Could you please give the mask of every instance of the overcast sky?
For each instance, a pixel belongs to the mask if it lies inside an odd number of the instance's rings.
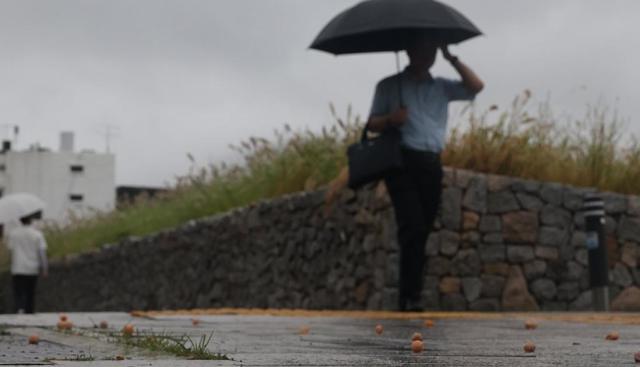
[[[200,164],[236,158],[227,146],[251,135],[272,136],[272,131],[286,123],[299,128],[315,128],[330,122],[328,104],[333,101],[340,113],[351,103],[355,112],[366,116],[376,81],[395,70],[395,61],[390,53],[338,57],[306,49],[317,33],[335,14],[358,2],[353,0],[55,0],[0,0],[0,136],[7,137],[3,124],[20,125],[18,147],[24,148],[35,142],[57,149],[60,130],[75,131],[77,148],[105,151],[107,125],[118,127],[110,146],[117,156],[117,184],[162,185],[188,170],[187,153],[192,153]],[[452,48],[452,52],[474,69],[486,82],[486,88],[476,101],[479,106],[506,105],[523,89],[530,88],[540,101],[549,98],[556,112],[580,117],[588,103],[602,102],[617,108],[629,120],[630,130],[639,133],[640,109],[640,31],[637,24],[640,14],[640,0],[447,0],[482,29],[486,35]],[[434,68],[435,75],[454,76],[454,71],[441,60]]]

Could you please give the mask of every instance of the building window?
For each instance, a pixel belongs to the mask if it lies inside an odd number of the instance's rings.
[[[80,165],[71,165],[70,170],[71,168],[71,172],[77,173],[81,173],[84,172],[84,166]]]
[[[83,195],[81,194],[71,194],[70,193],[69,198],[72,202],[82,202],[83,200]]]

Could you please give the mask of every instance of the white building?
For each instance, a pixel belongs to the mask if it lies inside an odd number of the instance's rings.
[[[0,154],[0,195],[21,192],[31,193],[41,198],[48,205],[43,213],[44,219],[54,220],[59,223],[64,223],[74,216],[84,216],[93,212],[113,210],[115,203],[115,155],[86,151],[74,152],[74,133],[62,132],[60,142],[60,148],[58,152],[36,147],[22,151],[11,150],[10,143],[5,141]]]

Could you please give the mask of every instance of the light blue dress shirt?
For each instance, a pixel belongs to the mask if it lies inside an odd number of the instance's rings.
[[[402,104],[408,108],[408,118],[400,128],[403,145],[408,148],[421,151],[426,151],[439,153],[444,149],[448,116],[448,102],[462,100],[473,100],[475,94],[470,91],[459,81],[439,77],[422,80],[416,80],[405,68],[404,72],[383,79],[377,84],[371,109],[370,116],[379,116],[388,114],[400,107],[400,88],[402,88]]]

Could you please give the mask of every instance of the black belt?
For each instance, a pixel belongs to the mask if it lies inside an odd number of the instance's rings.
[[[401,147],[402,152],[405,156],[419,158],[426,159],[430,161],[435,161],[439,162],[440,160],[440,153],[435,152],[418,150],[405,147]]]

